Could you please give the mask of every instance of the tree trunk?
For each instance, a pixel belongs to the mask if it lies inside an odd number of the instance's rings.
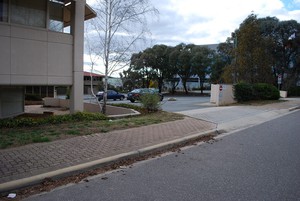
[[[188,94],[187,85],[186,87],[187,79],[182,79],[182,83],[185,91],[185,94]]]

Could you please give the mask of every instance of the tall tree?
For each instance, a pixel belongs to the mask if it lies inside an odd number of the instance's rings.
[[[138,71],[133,71],[129,68],[130,69],[125,70],[124,69],[122,73],[120,73],[120,77],[122,81],[123,85],[123,89],[126,90],[130,91],[141,86],[142,86],[143,78]]]
[[[155,73],[148,61],[151,56],[150,54],[146,54],[144,50],[143,52],[139,52],[138,54],[133,54],[131,58],[130,67],[127,71],[130,71],[137,72],[140,76],[142,80],[142,86],[140,87],[147,88],[148,88],[151,80],[155,77]]]
[[[249,82],[266,82],[276,84],[276,78],[281,75],[282,79],[282,86],[285,90],[299,82],[300,70],[299,61],[300,53],[299,38],[298,33],[300,33],[300,25],[296,20],[280,21],[275,17],[257,18],[257,16],[251,13],[244,21],[231,39],[235,45],[232,52],[233,59],[230,65],[227,65],[222,76],[228,82],[233,82],[232,75],[235,75],[239,81],[243,80]]]
[[[231,65],[231,69],[235,72],[231,72],[235,77],[236,81],[245,81],[251,83],[264,82],[269,83],[273,83],[274,81],[272,74],[273,58],[270,51],[269,47],[269,43],[272,41],[262,35],[256,15],[250,14],[244,21],[240,26],[239,30],[235,32],[237,43],[235,55],[235,61]]]
[[[171,55],[172,53],[175,49],[175,47],[168,47],[165,52],[165,53],[167,57],[168,61],[167,60],[168,65],[163,69],[164,73],[164,79],[170,83],[171,85],[171,93],[174,94],[177,87],[180,81],[180,79],[178,79],[178,66],[173,62],[172,64],[171,59]]]
[[[174,70],[170,68],[172,67],[169,63],[169,55],[172,49],[172,48],[165,45],[156,45],[151,48],[146,49],[143,53],[145,56],[145,63],[154,70],[154,74],[158,84],[159,91],[161,92],[163,84],[164,79],[173,76],[172,74]]]
[[[225,67],[231,64],[234,58],[234,45],[232,39],[233,38],[228,37],[225,43],[220,43],[217,48],[217,51],[213,54],[212,65],[211,63],[210,74],[210,82],[213,83],[222,83],[224,82],[224,78],[222,77]]]
[[[274,33],[272,34],[274,41],[275,45],[272,52],[275,59],[274,64],[274,76],[281,75],[283,80],[282,85],[283,89],[287,90],[291,86],[295,85],[299,79],[299,75],[300,67],[298,62],[296,58],[299,58],[300,54],[299,38],[298,33],[300,33],[300,25],[297,21],[293,20],[287,21],[278,21],[273,32],[266,32],[266,34]]]
[[[195,46],[192,50],[192,55],[191,62],[193,74],[194,74],[198,76],[200,80],[200,84],[201,94],[203,94],[203,86],[205,81],[206,75],[208,75],[210,71],[210,68],[212,64],[213,54],[214,56],[214,51],[210,49],[206,46]]]
[[[147,28],[147,15],[152,14],[157,12],[155,8],[150,5],[149,0],[129,0],[125,1],[121,0],[96,0],[95,9],[97,13],[97,18],[91,21],[91,25],[94,29],[90,34],[94,34],[93,43],[96,46],[94,54],[99,55],[102,59],[103,64],[105,68],[104,93],[102,112],[106,114],[107,88],[108,84],[107,81],[109,75],[125,67],[129,63],[131,54],[134,50],[135,44],[142,39],[145,34],[149,32]]]
[[[177,73],[181,79],[184,89],[186,94],[188,94],[188,90],[186,85],[189,78],[193,75],[191,59],[192,59],[192,49],[196,46],[193,44],[189,44],[187,45],[183,43],[178,45],[177,45],[171,53],[170,56],[170,63],[171,65],[176,67],[177,71]]]

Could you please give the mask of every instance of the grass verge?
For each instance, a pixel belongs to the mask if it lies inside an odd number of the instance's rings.
[[[106,118],[101,118],[97,117],[95,120],[95,115],[91,114],[91,118],[88,113],[82,114],[78,114],[74,117],[65,116],[65,117],[54,116],[45,118],[40,120],[38,119],[30,119],[24,120],[16,119],[10,120],[10,126],[2,126],[0,132],[0,148],[2,149],[20,146],[33,143],[46,142],[69,138],[76,136],[88,135],[96,133],[106,133],[114,130],[118,130],[160,123],[182,119],[182,115],[160,111],[153,113],[148,113],[142,112],[142,115],[131,117],[111,120]],[[56,122],[55,117],[60,120]]]

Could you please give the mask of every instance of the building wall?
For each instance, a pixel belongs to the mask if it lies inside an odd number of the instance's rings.
[[[14,116],[21,114],[24,112],[24,88],[22,87],[0,87],[0,119]]]
[[[85,75],[84,78],[84,94],[88,94],[90,95],[92,94],[91,89],[91,77]],[[103,78],[99,76],[93,76],[93,80],[92,85],[93,83],[93,89],[94,93],[97,93],[99,91],[99,87],[101,83]]]
[[[24,111],[24,102],[19,101],[21,96],[24,101],[24,87],[29,86],[70,86],[70,109],[71,113],[78,111],[83,111],[83,53],[84,31],[84,20],[92,18],[96,16],[93,10],[88,7],[85,0],[72,0],[68,1],[58,0],[53,1],[47,0],[19,0],[17,1],[9,1],[8,5],[5,1],[0,1],[1,5],[5,11],[0,12],[0,90],[1,97],[0,102],[0,118],[12,116],[22,110]],[[70,27],[70,34],[62,33],[64,27]],[[18,108],[15,112],[16,105],[10,106],[8,102],[18,103]],[[3,99],[6,93],[10,99]],[[11,87],[12,91],[7,90],[6,87]],[[6,110],[10,110],[10,114],[6,114]],[[18,94],[8,95],[11,93],[16,93]],[[61,25],[58,29],[56,25]],[[22,87],[21,91],[18,87]]]
[[[0,24],[0,62],[1,60],[0,69],[0,85],[72,85],[72,72],[73,36],[68,34],[60,33],[32,27],[25,27],[20,25]]]

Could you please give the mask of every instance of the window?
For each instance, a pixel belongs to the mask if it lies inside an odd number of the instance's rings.
[[[54,91],[54,86],[48,86],[48,95],[49,97],[53,97]]]
[[[33,86],[33,94],[38,94],[39,96],[40,92],[40,86]]]
[[[0,21],[2,21],[7,22],[8,20],[8,3],[7,1],[9,0],[0,0]]]
[[[27,26],[44,28],[48,28],[50,30],[58,32],[71,33],[70,25],[72,12],[71,5],[70,7],[71,2],[64,0],[0,0],[0,22],[9,22],[13,24],[19,24]],[[66,5],[65,2],[69,2]]]
[[[49,29],[53,31],[62,32],[64,31],[64,22],[63,18],[64,10],[64,1],[62,0],[50,0],[49,5],[49,19],[50,17],[49,25]]]
[[[47,90],[48,86],[41,86],[41,95],[40,93],[41,97],[47,97],[48,95]]]
[[[32,86],[26,86],[25,91],[26,94],[32,94],[33,93],[33,89]]]
[[[37,27],[41,27],[45,28],[46,26],[46,11],[47,1],[45,0],[11,0],[11,23],[13,23],[31,26]]]

